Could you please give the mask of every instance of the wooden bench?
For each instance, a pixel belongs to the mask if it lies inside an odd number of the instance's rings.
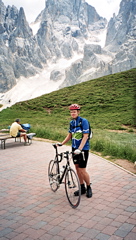
[[[17,138],[19,138],[21,143],[21,138],[22,137],[13,137],[9,135],[11,134],[2,134],[0,135],[1,145],[1,149],[5,149],[6,148],[5,144],[6,146],[6,140],[11,139],[15,139],[15,143],[17,140]],[[27,133],[28,144],[31,144],[32,142],[33,135],[34,136],[37,134],[33,133],[29,133],[28,135]],[[1,133],[2,131],[3,130],[0,131]]]
[[[5,148],[6,140],[11,139],[13,139],[11,138],[15,139],[15,143],[17,138],[12,137],[8,134],[2,134],[1,136],[0,134],[1,145],[1,149],[5,149],[6,147]],[[21,142],[21,138],[19,137],[20,138],[20,142]]]

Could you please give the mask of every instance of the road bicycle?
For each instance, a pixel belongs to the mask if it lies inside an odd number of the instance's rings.
[[[57,191],[60,186],[60,184],[64,183],[65,184],[65,190],[68,201],[72,208],[77,208],[80,202],[81,194],[80,183],[77,175],[75,171],[71,168],[70,163],[71,158],[72,160],[72,152],[66,151],[67,152],[58,153],[58,146],[63,146],[60,144],[53,144],[53,148],[54,147],[56,152],[55,159],[50,161],[49,163],[48,170],[48,174],[49,182],[51,189],[53,192]],[[60,162],[63,162],[61,161],[65,159],[66,159],[66,163],[64,167],[63,165],[63,171],[61,171],[60,166]],[[75,196],[74,193],[75,191],[79,191],[79,196]],[[64,178],[64,182],[63,181]]]

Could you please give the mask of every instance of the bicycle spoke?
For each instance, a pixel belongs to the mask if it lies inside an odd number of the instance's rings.
[[[53,191],[55,192],[59,187],[58,176],[57,165],[58,164],[53,161],[55,160],[51,160],[49,164],[48,171],[48,173],[49,183],[52,190]]]
[[[74,170],[70,168],[66,173],[65,180],[65,185],[66,195],[69,202],[72,207],[74,208],[78,207],[79,203],[80,203],[81,193],[79,180]],[[79,191],[79,196],[75,196],[74,193],[75,191]]]

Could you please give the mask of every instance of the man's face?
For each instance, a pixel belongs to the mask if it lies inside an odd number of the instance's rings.
[[[80,111],[78,110],[70,110],[70,114],[73,119],[76,119],[78,116]]]

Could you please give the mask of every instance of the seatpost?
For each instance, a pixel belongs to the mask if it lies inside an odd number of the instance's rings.
[[[69,157],[68,158],[69,154],[69,151],[66,151],[64,157],[68,159]]]
[[[68,159],[67,160],[67,164],[69,165],[69,151],[66,151],[64,154],[64,158]]]

